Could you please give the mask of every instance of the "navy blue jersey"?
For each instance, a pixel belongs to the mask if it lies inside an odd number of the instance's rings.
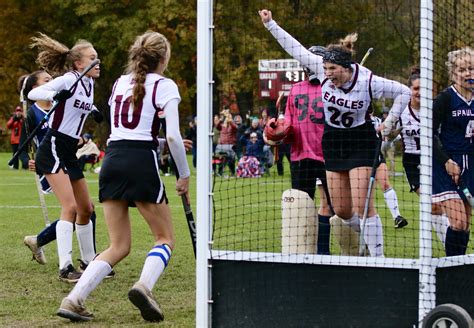
[[[47,112],[42,109],[35,104],[34,104],[30,107],[29,112],[34,115],[35,123],[34,127],[33,128],[40,123],[40,122],[47,113]],[[44,137],[47,131],[48,127],[48,122],[45,122],[41,128],[38,131],[35,137],[35,142],[37,146],[39,145]]]
[[[30,106],[30,107],[27,113],[27,118],[24,122],[24,124],[20,141],[21,145],[22,144],[47,113],[48,112],[41,108],[35,103]],[[37,132],[33,140],[35,148],[37,148],[41,142],[45,135],[48,128],[48,124],[46,121],[41,128]]]
[[[40,107],[34,102],[30,107],[27,113],[27,118],[24,122],[21,135],[20,144],[23,144],[26,139],[35,128],[40,122],[47,113],[48,112]],[[46,134],[48,127],[48,122],[45,122],[37,131],[37,132],[32,140],[34,144],[33,150],[36,150]],[[39,182],[40,180],[41,188],[43,193],[47,194],[53,192],[49,184],[44,175],[38,174]]]
[[[465,99],[451,86],[440,93],[433,103],[433,130],[435,135],[434,142],[434,155],[437,160],[443,163],[449,159],[451,154],[474,154],[474,145],[473,141],[474,133],[474,101],[471,99]]]

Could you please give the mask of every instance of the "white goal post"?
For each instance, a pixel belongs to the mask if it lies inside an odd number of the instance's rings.
[[[215,39],[214,14],[214,0],[197,0],[197,149],[196,225],[197,230],[196,289],[196,327],[214,327],[213,320],[218,308],[222,312],[222,306],[217,306],[218,301],[229,300],[214,290],[218,284],[221,288],[224,279],[216,280],[218,269],[231,275],[240,263],[246,267],[238,270],[242,277],[246,275],[249,263],[256,263],[257,270],[262,270],[248,278],[249,285],[245,285],[247,281],[235,279],[240,283],[244,281],[242,289],[249,294],[242,298],[248,297],[259,302],[259,298],[249,292],[252,280],[265,280],[265,274],[282,268],[290,276],[305,266],[313,275],[316,268],[338,267],[334,276],[333,284],[341,283],[341,272],[347,270],[359,278],[374,277],[384,270],[395,272],[391,277],[400,278],[406,271],[406,280],[411,280],[410,284],[403,285],[411,288],[408,316],[415,326],[416,319],[421,328],[423,319],[439,304],[439,299],[445,300],[446,292],[450,285],[444,285],[440,288],[440,281],[452,272],[446,269],[464,267],[455,273],[460,276],[474,267],[474,254],[452,258],[432,252],[435,246],[440,244],[437,240],[433,241],[432,222],[432,124],[432,106],[435,93],[442,83],[435,79],[441,68],[434,65],[442,58],[446,58],[447,49],[441,49],[445,43],[436,44],[436,18],[438,2],[431,0],[419,0],[419,24],[420,112],[420,149],[421,153],[419,206],[415,203],[418,219],[411,221],[413,252],[408,256],[393,257],[398,255],[379,257],[303,254],[279,252],[280,244],[263,247],[259,244],[254,249],[248,250],[243,243],[234,242],[238,237],[233,235],[229,237],[236,245],[227,249],[213,237],[215,225],[214,217],[216,209],[221,205],[216,204],[217,193],[215,194],[212,162],[213,144],[213,113],[221,109],[212,108],[216,100],[213,92],[216,88],[214,79],[216,54],[213,43]],[[263,283],[264,287],[268,287],[261,298],[262,303],[272,296],[274,286],[269,283],[270,288]],[[236,215],[227,221],[234,223],[236,217],[248,213],[235,209]],[[281,227],[269,224],[270,236]],[[263,204],[271,211],[275,211],[275,206],[268,203]],[[307,283],[312,281],[302,274],[300,278]],[[353,297],[352,301],[362,299],[360,294]],[[275,285],[281,280],[279,275],[275,280]],[[234,285],[225,292],[232,293]],[[232,264],[223,269],[225,262]],[[299,267],[292,272],[290,266]],[[286,315],[291,316],[293,312],[289,311]],[[215,47],[220,48],[217,40]],[[370,285],[370,278],[365,283]],[[259,18],[255,12],[255,20]],[[439,14],[444,19],[443,13]]]

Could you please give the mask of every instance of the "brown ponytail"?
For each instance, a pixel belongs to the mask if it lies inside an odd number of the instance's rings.
[[[135,110],[142,101],[145,95],[145,83],[147,74],[158,71],[161,73],[166,69],[167,62],[169,58],[170,50],[170,45],[167,39],[162,34],[155,32],[149,31],[137,37],[134,43],[129,50],[129,56],[127,68],[127,73],[132,74],[135,84],[133,88],[133,98],[132,102]]]

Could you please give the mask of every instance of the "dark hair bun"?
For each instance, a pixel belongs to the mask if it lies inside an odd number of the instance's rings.
[[[419,75],[420,73],[420,68],[418,66],[414,66],[410,68],[410,75]]]

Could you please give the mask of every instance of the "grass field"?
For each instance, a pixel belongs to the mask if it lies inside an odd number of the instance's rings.
[[[281,252],[281,210],[280,205],[282,192],[291,187],[289,170],[286,166],[284,176],[276,176],[276,169],[272,167],[272,175],[256,179],[216,178],[214,182],[214,248],[221,250],[272,252]],[[392,187],[396,190],[401,214],[409,221],[409,225],[402,229],[395,229],[393,219],[385,203],[384,196],[377,184],[376,188],[376,206],[384,227],[384,252],[386,257],[407,258],[417,258],[419,253],[419,197],[414,193],[410,193],[410,189],[405,177],[402,173],[401,158],[397,158],[396,176],[390,178]],[[433,232],[433,256],[444,256],[444,249]],[[333,237],[331,247],[332,254],[339,254],[339,249]]]
[[[23,244],[23,236],[36,234],[45,226],[32,173],[19,170],[10,170],[6,164],[10,157],[8,153],[0,153],[0,240],[2,252],[0,270],[0,327],[49,327],[70,324],[67,320],[57,317],[55,313],[62,299],[71,289],[72,285],[58,281],[58,264],[55,241],[46,246],[45,251],[48,261],[47,265],[40,265],[31,260],[31,252]],[[156,285],[154,293],[164,312],[166,318],[161,327],[193,327],[195,323],[195,261],[181,201],[174,192],[174,176],[164,178],[173,215],[177,241],[177,245],[167,269]],[[117,326],[123,327],[151,326],[142,319],[138,310],[128,301],[127,294],[128,290],[139,277],[145,256],[153,244],[153,239],[145,222],[135,209],[131,209],[133,238],[131,254],[115,268],[116,278],[105,281],[93,292],[87,302],[87,306],[95,315],[94,322],[82,326],[104,327]],[[97,243],[99,252],[107,247],[108,239],[101,206],[98,202],[98,174],[87,173],[86,177],[92,198],[96,206],[97,218]],[[50,217],[54,220],[58,216],[60,209],[54,195],[47,195],[46,200]],[[191,196],[195,200],[195,172],[192,168]],[[75,236],[74,236],[73,259],[80,258]]]
[[[65,320],[54,315],[62,298],[68,293],[72,286],[58,281],[56,243],[52,243],[45,248],[48,264],[42,266],[31,260],[31,253],[23,244],[23,236],[39,233],[44,224],[32,173],[25,171],[10,170],[6,164],[11,154],[0,153],[0,194],[0,237],[2,249],[2,260],[0,268],[0,327],[46,327],[70,324]],[[257,179],[215,178],[214,183],[214,249],[238,251],[280,252],[281,215],[280,202],[281,192],[290,187],[289,168],[286,164],[284,177],[277,176],[273,167],[271,175]],[[173,190],[175,177],[164,177],[175,225],[177,245],[168,268],[158,282],[154,292],[165,313],[164,327],[193,327],[195,323],[195,262],[189,235],[181,203]],[[135,209],[131,209],[133,237],[131,254],[115,268],[116,278],[105,281],[91,295],[86,305],[95,315],[94,321],[86,326],[101,327],[119,326],[124,327],[149,326],[142,319],[139,313],[126,298],[128,290],[138,278],[146,255],[153,243],[153,239],[144,221]],[[377,208],[384,225],[385,253],[386,257],[418,258],[419,198],[410,192],[404,176],[396,176],[390,180],[398,195],[401,213],[409,220],[409,226],[396,231],[380,190],[377,191]],[[92,198],[96,204],[97,220],[97,242],[99,252],[109,244],[101,205],[97,202],[98,188],[98,174],[87,173],[86,177]],[[59,211],[59,206],[54,196],[48,195],[46,199],[51,219],[57,218]],[[195,201],[196,191],[196,171],[192,168],[191,197]],[[441,257],[444,253],[435,236],[433,255]],[[74,239],[74,258],[79,258],[77,243]],[[333,241],[331,249],[334,255],[339,251]],[[398,158],[396,172],[403,172]],[[471,245],[468,252],[472,252]]]

